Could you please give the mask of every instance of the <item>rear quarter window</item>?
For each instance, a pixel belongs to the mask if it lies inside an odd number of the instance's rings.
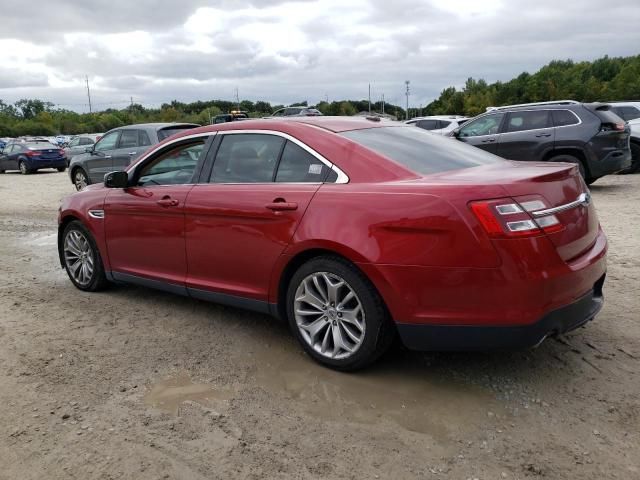
[[[495,163],[505,161],[499,157],[450,138],[433,135],[424,130],[408,127],[382,127],[342,132],[341,135],[421,175],[425,175]]]

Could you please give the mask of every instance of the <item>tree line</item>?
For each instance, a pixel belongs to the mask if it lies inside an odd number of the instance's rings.
[[[474,116],[485,111],[486,107],[535,102],[570,99],[584,102],[626,100],[640,100],[640,55],[635,56],[611,58],[607,56],[591,62],[576,62],[569,60],[551,62],[533,74],[523,73],[508,82],[497,82],[489,84],[482,79],[469,78],[461,90],[451,87],[444,89],[438,98],[426,107],[426,113],[430,115],[445,114],[454,114]]]
[[[485,111],[486,107],[551,100],[572,99],[581,101],[640,100],[640,55],[628,57],[604,57],[591,62],[553,61],[532,74],[524,72],[510,81],[489,83],[482,79],[469,78],[461,90],[451,87],[442,91],[439,97],[419,113],[417,109],[410,109],[411,117],[421,113],[426,115],[445,114],[476,115]],[[238,109],[238,103],[225,100],[198,101],[186,103],[175,100],[163,104],[158,108],[148,108],[135,103],[123,109],[107,109],[103,111],[83,114],[57,107],[52,103],[36,99],[22,99],[11,105],[0,100],[0,137],[15,137],[23,135],[39,135],[74,134],[94,132],[105,132],[113,128],[134,123],[155,122],[187,122],[208,125],[216,115]],[[369,109],[368,100],[341,100],[329,102],[323,101],[314,106],[325,115],[352,115]],[[251,117],[267,116],[284,106],[262,101],[242,100],[239,104],[240,109],[248,112]],[[384,111],[401,119],[405,118],[405,110],[398,105],[384,104]],[[381,112],[383,107],[381,101],[370,104],[372,111]],[[300,102],[290,106],[307,106],[307,102]]]

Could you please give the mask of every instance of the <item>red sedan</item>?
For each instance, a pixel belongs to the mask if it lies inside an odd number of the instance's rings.
[[[106,174],[104,184],[91,186],[64,199],[59,216],[59,254],[72,282],[81,290],[98,291],[112,282],[132,283],[267,313],[286,320],[308,354],[323,364],[345,371],[362,367],[382,354],[396,334],[410,349],[441,350],[520,348],[536,345],[550,335],[574,329],[593,318],[601,308],[607,245],[588,192],[574,164],[511,162],[466,145],[400,124],[363,118],[299,117],[288,120],[255,120],[198,128],[174,136],[151,149],[126,171]]]

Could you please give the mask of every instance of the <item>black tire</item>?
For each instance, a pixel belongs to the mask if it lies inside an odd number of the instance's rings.
[[[587,185],[592,183],[597,179],[592,179],[590,176],[587,168],[583,161],[576,157],[572,155],[566,154],[560,154],[549,158],[549,161],[554,162],[558,162],[573,163],[577,165],[580,173],[584,180]]]
[[[26,163],[22,160],[20,160],[18,165],[20,172],[22,175],[26,175],[32,173],[32,171],[31,170],[27,168]]]
[[[93,237],[89,231],[80,221],[74,220],[67,225],[62,234],[60,247],[65,269],[70,279],[76,288],[85,291],[93,292],[101,290],[107,287],[109,283],[106,278],[103,264],[100,253]],[[66,243],[67,237],[74,233],[80,234],[87,242],[89,247],[88,251],[93,263],[93,270],[89,280],[84,283],[79,282],[74,276],[71,270],[69,257],[69,253],[66,249]]]
[[[89,178],[85,171],[81,167],[77,167],[73,169],[72,181],[77,191],[83,190],[82,181],[79,176],[84,177],[85,186],[91,183]]]
[[[622,174],[630,174],[638,172],[640,169],[640,144],[634,143],[632,142],[630,145],[632,156],[631,166],[626,169],[618,173]]]
[[[293,333],[308,354],[316,361],[331,368],[342,371],[352,371],[366,367],[380,357],[390,346],[395,335],[395,329],[382,299],[373,285],[365,275],[351,263],[339,257],[329,255],[314,258],[302,265],[292,277],[287,290],[286,301],[286,307],[288,323]],[[344,280],[349,288],[356,294],[364,313],[363,321],[365,325],[364,334],[357,349],[346,358],[330,358],[315,350],[303,336],[297,323],[294,308],[297,291],[303,281],[311,275],[322,272],[327,272]]]
[[[57,170],[59,172],[64,172],[66,169],[66,167],[58,167]]]

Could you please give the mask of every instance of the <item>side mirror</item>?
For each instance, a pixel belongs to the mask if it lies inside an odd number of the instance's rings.
[[[94,146],[87,146],[89,147],[85,147],[85,153],[93,153],[94,149]]]
[[[104,183],[105,187],[110,188],[128,188],[128,175],[126,171],[115,171],[105,174]]]
[[[455,129],[454,129],[451,134],[452,137],[458,138],[460,134],[460,127],[459,127]]]

